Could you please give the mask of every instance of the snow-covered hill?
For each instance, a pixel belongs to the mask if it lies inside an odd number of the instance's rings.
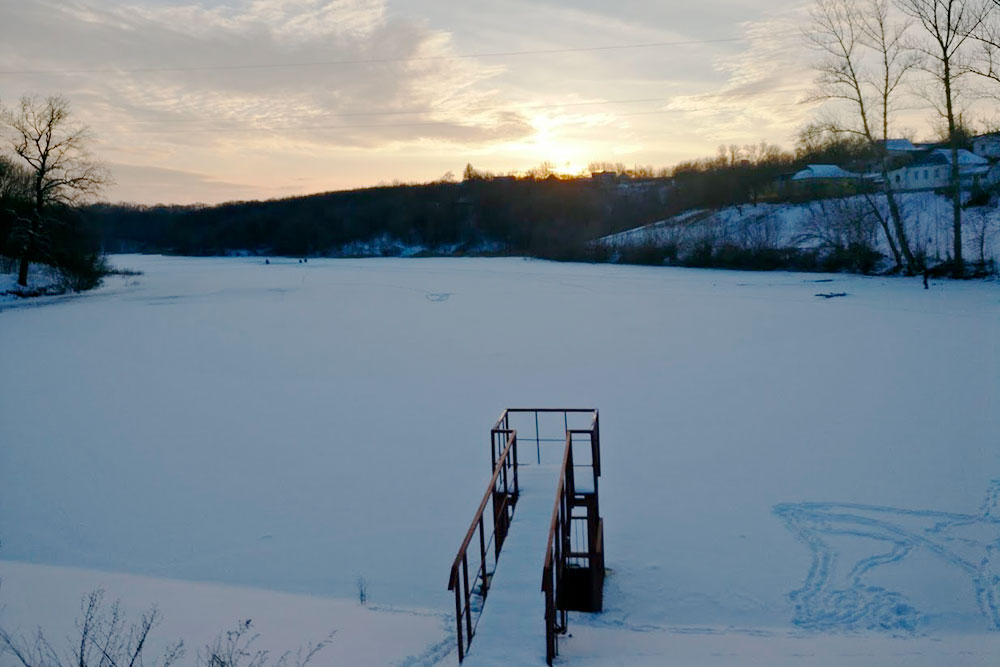
[[[718,245],[731,244],[745,249],[784,248],[816,249],[840,244],[845,245],[854,240],[868,242],[885,256],[890,250],[865,198],[857,196],[848,198],[817,200],[804,203],[757,204],[727,207],[719,210],[694,210],[648,225],[601,238],[596,243],[616,251],[647,246],[659,247],[676,246],[681,255],[700,244],[706,242]],[[952,208],[950,199],[932,192],[898,194],[913,252],[922,252],[933,263],[950,257],[952,245]],[[967,208],[964,212],[963,235],[963,252],[968,261],[1000,259],[1000,210],[994,205]],[[881,215],[888,220],[888,207],[883,196],[875,199]]]

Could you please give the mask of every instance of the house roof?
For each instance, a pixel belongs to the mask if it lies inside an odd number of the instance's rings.
[[[887,151],[915,151],[920,150],[912,142],[907,139],[888,139],[883,142]]]
[[[901,167],[895,171],[911,169],[946,166],[951,165],[951,149],[936,148],[917,155],[913,161]],[[958,154],[959,171],[964,175],[987,173],[989,169],[989,161],[964,149],[959,149]]]
[[[989,162],[987,159],[977,155],[965,149],[958,149],[958,164],[961,166],[966,166],[970,167],[983,165],[987,165]],[[951,164],[951,150],[946,148],[934,149],[933,153],[943,155],[947,164]]]
[[[822,164],[817,165],[809,165],[804,169],[796,173],[792,176],[792,180],[823,179],[838,179],[857,178],[857,174],[847,171],[836,165]]]

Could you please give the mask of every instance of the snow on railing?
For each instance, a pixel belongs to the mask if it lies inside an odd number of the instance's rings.
[[[451,568],[448,590],[455,593],[458,654],[461,663],[471,643],[490,585],[503,542],[506,537],[512,518],[519,491],[517,475],[517,433],[513,430],[495,427],[491,433],[494,467],[494,472],[483,497]],[[469,547],[478,534],[479,558],[471,583],[469,577]],[[487,537],[484,516],[485,507],[492,499],[493,519],[491,533]]]

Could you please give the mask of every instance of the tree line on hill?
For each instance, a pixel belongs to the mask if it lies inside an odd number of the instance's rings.
[[[179,206],[93,205],[84,211],[87,221],[101,231],[103,243],[109,251],[165,252],[192,255],[214,255],[238,252],[299,256],[352,254],[359,245],[387,238],[400,246],[432,253],[481,252],[516,253],[566,259],[579,254],[590,239],[661,217],[668,201],[669,179],[659,179],[609,186],[591,178],[531,178],[495,177],[474,173],[461,182],[435,182],[426,184],[386,186],[265,201],[232,202],[215,206]]]
[[[521,254],[553,259],[603,259],[590,242],[605,235],[654,222],[691,208],[744,203],[777,196],[772,187],[776,178],[815,158],[811,151],[793,155],[768,144],[720,149],[719,157],[677,165],[672,177],[647,167],[633,170],[608,163],[594,163],[608,169],[580,176],[558,176],[542,168],[520,177],[498,176],[467,166],[460,182],[445,180],[430,183],[385,186],[264,201],[240,201],[211,206],[151,206],[101,203],[85,208],[83,214],[89,226],[100,231],[102,243],[109,252],[162,252],[189,255],[242,253],[299,256],[399,253],[405,249],[429,254],[482,253]],[[820,151],[849,150],[846,139],[831,137]]]
[[[96,231],[107,252],[158,252],[186,255],[221,255],[237,253],[288,256],[357,256],[403,254],[516,254],[563,260],[644,262],[663,253],[611,253],[591,241],[603,236],[658,221],[688,210],[765,202],[806,201],[815,196],[808,191],[782,189],[781,181],[808,163],[861,164],[879,160],[877,150],[861,139],[810,125],[800,132],[794,153],[771,144],[720,147],[717,156],[678,164],[669,176],[646,167],[636,171],[609,164],[607,171],[572,177],[558,176],[542,168],[520,177],[498,176],[467,166],[460,183],[450,179],[430,183],[385,186],[264,201],[240,201],[211,206],[150,206],[100,203],[82,209],[80,215],[86,228]],[[839,260],[804,262],[798,254],[769,249],[767,258],[747,257],[730,249],[708,257],[704,252],[683,260],[693,266],[727,266],[742,268],[796,268],[870,270],[875,247],[849,249],[845,246],[828,253]],[[864,261],[844,260],[850,257],[864,257]]]
[[[392,254],[404,251],[437,254],[475,253],[520,254],[560,260],[606,260],[608,255],[590,242],[600,237],[667,218],[684,210],[799,198],[803,195],[779,191],[775,182],[807,164],[818,161],[865,158],[871,152],[856,139],[832,134],[804,133],[794,154],[771,144],[721,146],[715,157],[681,163],[671,172],[646,167],[627,168],[619,163],[592,163],[589,174],[559,177],[543,165],[522,176],[499,176],[467,166],[460,182],[448,179],[430,183],[383,186],[264,201],[239,201],[210,206],[94,204],[81,211],[87,227],[99,231],[103,247],[110,252],[160,252],[187,255],[219,255],[235,253],[293,256]]]

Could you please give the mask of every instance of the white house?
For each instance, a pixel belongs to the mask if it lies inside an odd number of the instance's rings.
[[[949,187],[950,181],[951,149],[936,148],[917,156],[912,162],[889,173],[889,180],[896,191],[908,191],[929,190]],[[958,152],[958,162],[962,189],[968,189],[978,182],[990,169],[989,160],[961,148]]]
[[[948,186],[950,176],[949,159],[932,151],[914,159],[911,163],[889,172],[888,177],[893,189],[897,191],[937,189]]]
[[[991,133],[974,137],[972,141],[973,153],[977,156],[993,160],[1000,159],[1000,133]]]

